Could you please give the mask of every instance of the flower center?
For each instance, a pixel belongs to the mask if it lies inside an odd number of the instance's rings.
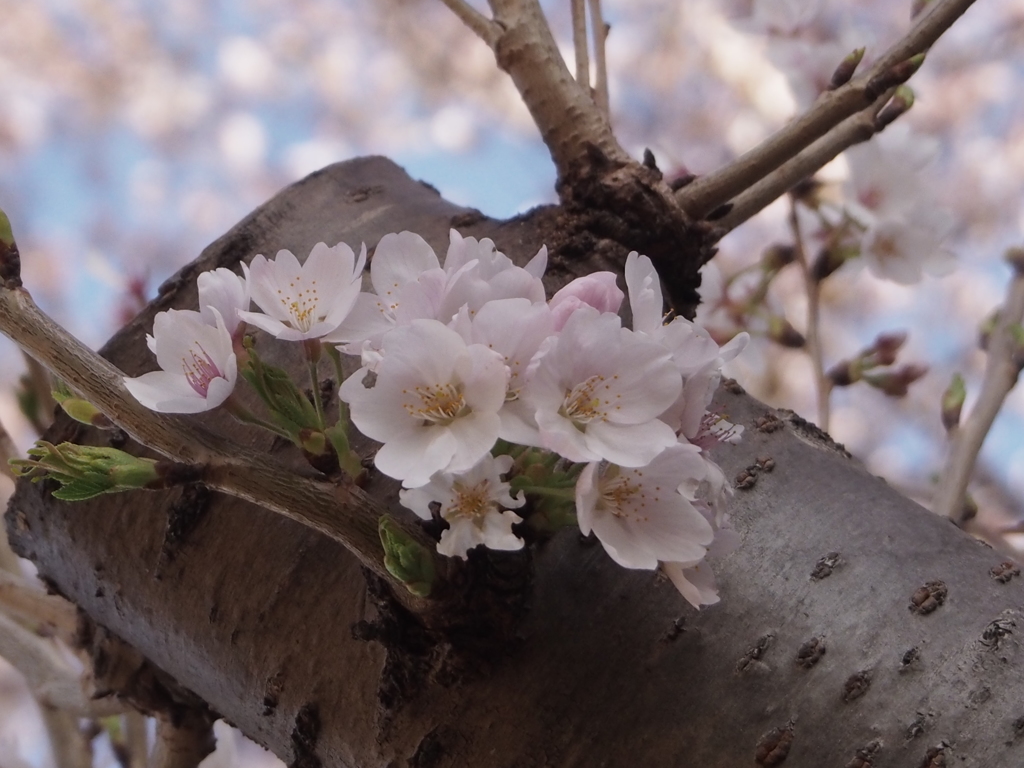
[[[601,407],[601,398],[595,395],[595,391],[605,380],[605,376],[595,375],[578,384],[566,393],[560,413],[578,425],[588,423],[596,418],[603,417],[604,413]]]
[[[190,386],[202,397],[207,396],[210,383],[215,378],[225,378],[210,356],[200,344],[196,343],[194,348],[189,349],[191,358],[182,357],[182,364],[183,372]]]
[[[466,486],[456,482],[453,486],[455,497],[454,502],[443,516],[449,520],[456,517],[465,517],[478,524],[486,515],[491,507],[489,488],[489,482],[485,480],[474,486]]]
[[[291,290],[287,293],[278,290],[279,298],[285,310],[290,316],[293,327],[302,332],[307,332],[316,321],[321,320],[319,310],[319,298],[315,279],[308,288],[301,287],[301,276],[297,276],[289,285]]]
[[[599,505],[608,512],[621,519],[639,521],[647,521],[646,507],[649,502],[657,503],[660,498],[656,495],[652,498],[649,494],[650,488],[644,486],[639,480],[643,472],[633,470],[622,472],[616,467],[612,467],[602,480]],[[659,485],[652,489],[655,493],[661,490]]]
[[[403,389],[403,394],[411,394],[418,397],[419,403],[402,403],[409,416],[436,424],[447,425],[464,413],[467,407],[461,389],[452,383],[425,386],[419,386],[411,391]]]

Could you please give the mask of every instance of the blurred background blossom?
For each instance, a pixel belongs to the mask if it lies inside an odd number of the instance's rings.
[[[278,189],[330,163],[369,153],[389,156],[451,200],[503,218],[553,199],[553,166],[519,97],[486,48],[437,0],[36,0],[0,0],[0,204],[11,216],[23,255],[25,282],[42,306],[89,344],[97,347],[148,300],[161,282]],[[978,4],[936,45],[912,83],[917,102],[897,125],[908,137],[902,159],[916,170],[905,194],[926,195],[927,208],[944,212],[945,248],[956,256],[956,275],[903,285],[879,279],[854,258],[822,284],[822,343],[826,368],[859,352],[883,332],[908,332],[901,360],[929,365],[930,371],[899,400],[863,384],[834,391],[831,433],[874,471],[927,505],[945,448],[938,401],[955,370],[967,378],[968,411],[986,359],[976,344],[981,323],[1002,302],[1009,272],[1001,253],[1021,241],[1024,222],[1024,0]],[[865,66],[908,26],[911,2],[886,0],[605,0],[613,123],[627,149],[638,157],[649,147],[668,177],[711,171],[761,140],[812,101],[839,62],[855,48],[866,46]],[[1018,544],[992,533],[1024,516],[1024,393],[1013,392],[985,447],[974,493],[981,510],[973,526],[1003,548]],[[730,370],[755,397],[815,419],[813,374],[806,353],[766,339],[769,325],[763,317],[750,325],[762,334]],[[767,248],[793,245],[784,199],[726,237],[714,262],[722,281],[756,265]],[[50,764],[29,702],[16,680],[3,676],[0,697],[25,704],[0,725],[0,755],[18,755],[31,766]],[[23,449],[36,435],[15,404],[14,389],[25,366],[13,345],[0,339],[0,419]],[[805,334],[806,298],[799,270],[790,265],[772,281],[765,307]],[[821,194],[845,205],[844,188],[858,188],[854,151],[823,170]],[[572,60],[568,3],[544,0],[563,52]],[[252,764],[262,752],[225,737],[232,747],[209,758],[218,765]],[[99,751],[96,765],[115,764],[112,755]],[[820,247],[809,219],[807,247]]]

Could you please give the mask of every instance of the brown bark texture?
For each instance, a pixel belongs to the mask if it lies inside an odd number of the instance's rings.
[[[93,650],[97,677],[109,690],[177,722],[218,714],[295,767],[404,768],[574,766],[780,766],[991,766],[1024,764],[1024,662],[1018,641],[1024,592],[1001,555],[893,491],[806,421],[759,404],[734,385],[722,388],[718,404],[747,430],[741,443],[715,452],[728,477],[747,474],[730,507],[743,544],[715,565],[722,603],[697,612],[655,573],[620,569],[597,544],[567,530],[523,554],[472,558],[465,588],[486,590],[511,613],[503,634],[474,633],[473,615],[442,633],[423,631],[341,545],[256,505],[196,489],[129,494],[73,504],[53,500],[48,485],[21,482],[5,519],[15,550],[34,561],[48,583],[82,609],[82,643]],[[369,158],[332,166],[283,191],[224,236],[163,287],[157,300],[102,351],[131,376],[153,366],[144,339],[156,310],[195,306],[197,273],[285,247],[302,256],[318,241],[374,244],[388,231],[416,230],[443,255],[451,225],[467,235],[488,236],[521,264],[545,241],[556,244],[550,271],[554,280],[621,265],[622,248],[595,248],[593,257],[557,245],[570,228],[556,207],[500,223],[451,204],[385,159]],[[216,414],[202,417],[203,425],[297,466],[299,456]],[[108,442],[111,437],[58,420],[50,438]],[[401,516],[394,485],[376,477],[367,489]],[[259,338],[269,357],[277,347]]]

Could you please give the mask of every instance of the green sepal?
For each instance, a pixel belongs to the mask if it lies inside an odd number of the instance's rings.
[[[264,364],[254,349],[249,348],[250,362],[241,370],[241,374],[254,389],[267,407],[275,423],[291,435],[296,443],[301,444],[300,435],[301,430],[320,431],[321,427],[315,408],[311,402],[292,380],[287,371],[279,367]]]
[[[62,485],[53,494],[55,498],[71,501],[80,501],[104,494],[158,486],[162,479],[155,460],[140,458],[114,448],[94,446],[83,446],[65,442],[58,445],[40,440],[28,452],[29,459],[14,459],[9,463],[19,476],[28,477],[34,482],[47,476]]]
[[[348,437],[347,425],[340,422],[332,427],[327,428],[323,433],[330,442],[336,454],[340,468],[351,478],[354,479],[363,473],[363,468],[360,456],[351,449]]]
[[[433,553],[403,530],[393,518],[386,515],[381,517],[378,526],[379,535],[384,551],[384,564],[389,573],[405,585],[409,592],[420,597],[428,597],[431,591],[436,577]]]

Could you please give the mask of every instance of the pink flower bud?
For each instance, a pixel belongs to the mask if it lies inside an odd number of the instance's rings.
[[[556,293],[549,302],[554,318],[556,331],[560,331],[570,316],[582,306],[590,306],[602,312],[617,313],[625,295],[616,284],[616,274],[604,271],[594,273],[575,279]]]

